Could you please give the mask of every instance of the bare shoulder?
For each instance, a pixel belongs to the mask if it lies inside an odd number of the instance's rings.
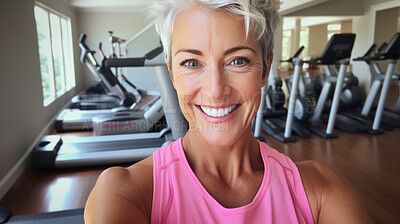
[[[153,185],[152,172],[153,168],[152,157],[149,157],[127,168],[121,167],[113,167],[105,170],[99,177],[89,197],[85,207],[85,223],[149,223],[150,219]]]
[[[372,223],[357,193],[347,180],[334,168],[327,164],[315,161],[303,161],[295,163],[299,170],[302,180],[311,208],[314,217],[315,223]]]

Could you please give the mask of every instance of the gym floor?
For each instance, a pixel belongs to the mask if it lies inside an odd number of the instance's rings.
[[[300,139],[294,143],[282,143],[271,137],[264,134],[266,140],[269,145],[290,157],[293,161],[308,160],[316,160],[330,164],[342,173],[359,193],[367,208],[369,213],[376,223],[400,223],[400,152],[399,148],[400,142],[400,129],[396,129],[381,135],[357,134],[358,135],[335,131],[339,135],[339,139],[332,139],[328,140],[313,136],[309,139]],[[84,207],[87,198],[99,174],[107,167],[96,167],[94,168],[67,170],[37,173],[27,169],[1,201],[0,206],[9,208],[15,215],[28,214]]]
[[[375,223],[400,223],[400,127],[390,132],[381,135],[359,134],[351,134],[335,130],[340,137],[336,139],[323,139],[314,135],[309,139],[299,139],[293,143],[282,143],[270,136],[263,134],[266,139],[267,144],[288,156],[294,161],[315,160],[329,164],[341,172],[356,190],[359,194]],[[10,209],[14,215],[20,215],[63,210],[83,207],[99,175],[106,167],[91,167],[93,168],[74,169],[46,172],[35,172],[28,168],[21,176],[0,202],[0,206]],[[398,86],[391,86],[386,106],[392,108],[399,94]],[[90,136],[91,132],[64,133],[63,135]]]

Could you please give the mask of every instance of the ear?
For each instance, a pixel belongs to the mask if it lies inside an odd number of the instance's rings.
[[[269,70],[265,71],[264,77],[262,81],[262,86],[265,86],[267,84],[269,75],[270,73],[272,63],[273,59],[273,54],[268,60],[268,69]]]

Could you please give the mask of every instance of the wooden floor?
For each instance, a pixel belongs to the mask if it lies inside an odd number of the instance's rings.
[[[375,223],[400,223],[400,128],[382,135],[351,134],[335,131],[340,137],[336,139],[327,140],[314,136],[310,139],[298,141],[294,143],[281,143],[269,136],[265,135],[267,143],[274,148],[287,155],[295,161],[312,159],[330,164],[342,173],[350,182],[359,193]],[[84,207],[85,202],[98,176],[105,167],[74,170],[66,170],[62,171],[37,173],[28,169],[24,173],[0,202],[0,206],[9,208],[15,215],[28,214]]]

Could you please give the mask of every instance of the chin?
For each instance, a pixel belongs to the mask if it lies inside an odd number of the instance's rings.
[[[233,130],[236,129],[231,127],[231,128],[221,125],[223,126],[217,126],[213,127],[212,126],[213,130],[205,130],[199,131],[201,136],[206,143],[213,146],[220,147],[230,147],[236,144],[236,143],[240,138],[240,136],[244,133],[239,130]]]

